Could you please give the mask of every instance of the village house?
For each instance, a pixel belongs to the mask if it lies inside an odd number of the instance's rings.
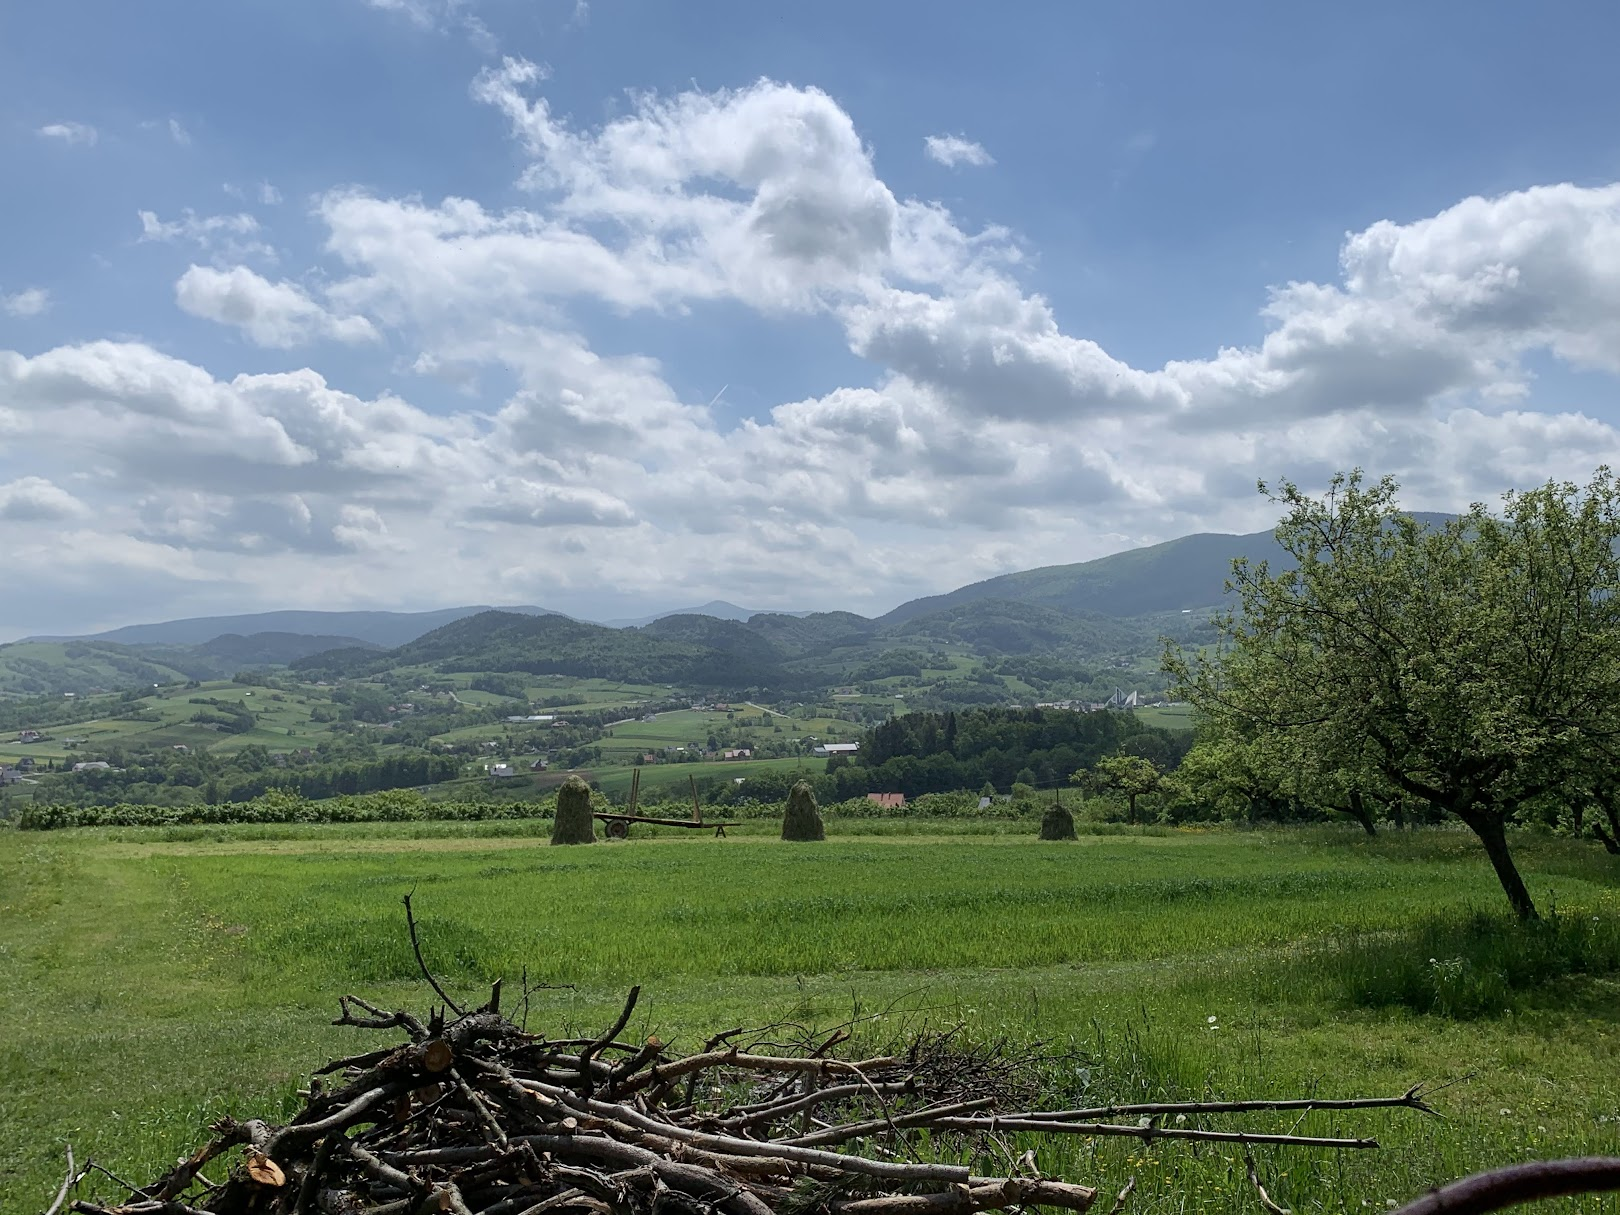
[[[493,778],[511,778],[520,775],[511,764],[503,762],[488,765],[487,772]]]
[[[753,753],[751,749],[743,748],[728,749],[723,752],[722,757],[725,760],[735,760],[752,758]]]
[[[22,744],[35,743],[43,740],[44,736],[40,731],[29,729],[20,731],[17,741]]]
[[[23,778],[21,773],[16,767],[0,767],[0,787],[20,783]]]
[[[867,793],[867,800],[886,810],[895,810],[904,808],[906,801],[905,796],[901,793]]]

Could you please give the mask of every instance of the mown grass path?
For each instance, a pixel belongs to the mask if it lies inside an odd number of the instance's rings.
[[[448,984],[474,994],[494,975],[579,985],[534,996],[530,1024],[556,1032],[605,1022],[631,981],[645,985],[635,1030],[690,1044],[713,1029],[785,1016],[830,1023],[888,1007],[864,1032],[879,1037],[907,1024],[965,1021],[975,1035],[1034,1037],[1083,1052],[1066,1084],[1090,1097],[1346,1095],[1473,1077],[1442,1095],[1446,1122],[1391,1115],[1307,1118],[1304,1127],[1378,1134],[1384,1151],[1340,1159],[1279,1150],[1261,1160],[1274,1196],[1297,1211],[1376,1208],[1467,1169],[1535,1155],[1620,1150],[1620,994],[1611,978],[1584,978],[1535,995],[1509,1016],[1469,1022],[1346,1007],[1317,957],[1348,932],[1385,933],[1396,944],[1427,914],[1497,905],[1501,894],[1465,835],[1364,842],[1340,832],[1107,837],[1049,846],[1022,835],[876,836],[790,846],[762,837],[633,841],[584,849],[550,849],[535,839],[305,828],[290,832],[218,830],[195,842],[143,831],[0,835],[0,1212],[43,1207],[65,1138],[119,1172],[143,1177],[188,1146],[206,1121],[225,1112],[278,1114],[310,1068],[355,1047],[355,1033],[327,1026],[337,995],[353,990],[392,1003],[426,1004],[402,930],[399,896],[414,887],[429,961]],[[1253,1210],[1239,1157],[1175,1145],[1065,1145],[1032,1140],[1046,1167],[1115,1188],[1139,1175],[1132,1211]],[[1524,865],[1537,896],[1600,918],[1620,915],[1620,867],[1583,847],[1526,843]]]

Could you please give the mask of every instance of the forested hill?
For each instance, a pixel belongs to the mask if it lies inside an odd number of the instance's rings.
[[[891,719],[867,732],[855,761],[831,773],[834,797],[856,796],[869,791],[899,791],[909,796],[989,785],[1004,792],[1016,781],[1047,788],[1065,785],[1070,774],[1114,753],[1138,754],[1169,770],[1179,763],[1192,737],[1146,726],[1130,713],[1076,713],[1058,710],[993,708],[941,713],[912,713]]]

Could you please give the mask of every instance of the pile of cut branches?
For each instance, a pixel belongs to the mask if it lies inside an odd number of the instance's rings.
[[[950,1034],[920,1034],[902,1051],[869,1058],[845,1058],[849,1029],[782,1042],[741,1029],[715,1036],[697,1053],[673,1057],[659,1040],[622,1041],[640,992],[633,988],[616,1023],[598,1037],[558,1040],[527,1032],[501,1013],[499,983],[484,1007],[436,1009],[427,1021],[345,996],[337,1024],[404,1034],[405,1042],[334,1061],[315,1074],[301,1112],[285,1125],[227,1119],[213,1125],[213,1138],[167,1173],[113,1207],[77,1200],[71,1209],[90,1215],[415,1215],[420,1212],[496,1215],[631,1212],[663,1213],[929,1215],[1042,1206],[1084,1211],[1098,1196],[1093,1187],[1037,1175],[1032,1151],[1019,1156],[1007,1144],[1019,1132],[1361,1149],[1377,1141],[1204,1129],[1162,1120],[1251,1111],[1401,1107],[1428,1110],[1417,1088],[1393,1097],[1141,1104],[1054,1110],[1018,1108],[1030,1089],[1014,1053],[957,1048]],[[993,1176],[936,1157],[972,1159],[992,1142],[1006,1164]],[[933,1161],[919,1154],[914,1135],[926,1127]]]
[[[694,1054],[676,1056],[657,1038],[623,1041],[641,992],[632,987],[614,1024],[596,1037],[554,1039],[527,1031],[527,987],[522,1026],[502,1014],[500,980],[479,1009],[462,1008],[424,963],[409,895],[404,901],[411,943],[424,977],[442,1001],[426,1020],[346,995],[334,1024],[404,1034],[406,1041],[327,1063],[304,1090],[305,1108],[285,1125],[225,1118],[212,1126],[213,1138],[156,1180],[112,1207],[79,1198],[70,1208],[85,1215],[533,1215],[772,1215],[941,1215],[1044,1206],[1084,1212],[1097,1199],[1096,1188],[1039,1175],[1032,1150],[1016,1153],[1009,1141],[1023,1133],[1290,1145],[1336,1149],[1376,1148],[1377,1140],[1215,1130],[1183,1123],[1216,1114],[1402,1107],[1432,1113],[1418,1086],[1391,1097],[1132,1104],[1063,1109],[1029,1108],[1040,1096],[1038,1054],[1006,1043],[966,1044],[957,1031],[920,1031],[886,1054],[850,1059],[851,1026],[822,1033],[783,1024],[718,1033]],[[974,1159],[992,1149],[1010,1167],[992,1176],[938,1158]],[[54,1215],[94,1165],[76,1173],[70,1150],[67,1179],[47,1215]],[[1249,1160],[1250,1177],[1268,1210],[1279,1211],[1266,1192]],[[929,1135],[928,1160],[915,1141],[919,1131]]]

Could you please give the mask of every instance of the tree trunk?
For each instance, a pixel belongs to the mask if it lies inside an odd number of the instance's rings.
[[[1604,803],[1602,807],[1609,821],[1610,831],[1605,831],[1601,824],[1593,823],[1594,832],[1611,855],[1620,855],[1620,814],[1611,800]]]
[[[1351,791],[1348,798],[1349,804],[1346,812],[1358,822],[1369,836],[1376,837],[1376,827],[1372,814],[1368,811],[1362,794],[1358,791]]]
[[[1136,804],[1137,794],[1133,792],[1127,794],[1128,800],[1128,824],[1136,824]]]
[[[1480,839],[1513,910],[1521,921],[1539,920],[1539,916],[1531,896],[1521,877],[1511,856],[1506,839],[1504,818],[1498,813],[1471,812],[1459,815]]]

